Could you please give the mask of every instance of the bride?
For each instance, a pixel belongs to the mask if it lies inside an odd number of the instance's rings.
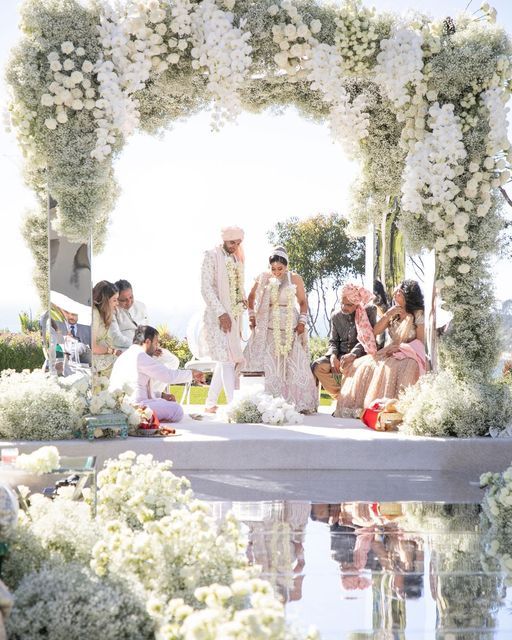
[[[252,332],[244,353],[246,363],[244,371],[265,371],[265,391],[275,396],[281,396],[295,405],[296,410],[305,413],[312,413],[316,411],[318,394],[314,378],[310,368],[310,359],[306,325],[308,306],[303,280],[299,275],[288,270],[288,256],[283,247],[275,247],[269,259],[270,270],[259,275],[248,297],[249,322]]]

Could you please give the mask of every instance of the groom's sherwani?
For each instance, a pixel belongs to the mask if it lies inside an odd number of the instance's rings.
[[[234,257],[224,252],[220,247],[205,252],[201,270],[201,291],[205,306],[199,340],[199,356],[207,358],[217,362],[241,362],[243,358],[240,342],[241,328],[241,315],[236,320],[233,316],[229,293],[229,281],[226,268],[222,268],[221,260],[236,262]],[[223,332],[219,324],[219,317],[225,313],[229,315],[232,321],[232,328],[228,335]]]

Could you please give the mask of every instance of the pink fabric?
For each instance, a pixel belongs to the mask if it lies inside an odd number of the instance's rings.
[[[229,283],[229,279],[226,264],[226,256],[221,246],[218,246],[215,251],[218,292],[220,302],[226,310],[231,311],[231,304]],[[231,330],[226,334],[227,342],[227,349],[230,357],[230,361],[236,364],[245,362],[241,346],[241,316],[237,319],[233,318],[230,313],[232,324]]]
[[[423,343],[418,338],[408,343],[401,343],[399,346],[399,351],[392,354],[394,358],[401,360],[407,358],[413,359],[418,363],[420,375],[426,374],[426,355]]]
[[[357,305],[355,312],[355,321],[358,341],[362,344],[367,354],[373,355],[377,353],[377,349],[374,332],[365,309],[365,305],[372,301],[375,297],[374,293],[363,287],[352,283],[343,286],[340,297],[348,299],[349,303]]]

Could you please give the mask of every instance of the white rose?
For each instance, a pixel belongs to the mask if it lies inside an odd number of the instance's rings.
[[[80,83],[83,79],[83,75],[82,72],[78,71],[73,71],[70,76],[73,82],[76,84]]]
[[[62,124],[66,123],[68,121],[68,117],[65,111],[62,111],[58,113],[56,117],[57,121]]]
[[[445,286],[449,287],[453,287],[454,286],[456,281],[455,280],[452,276],[447,276],[444,281]]]
[[[438,238],[435,243],[435,246],[436,250],[441,251],[446,247],[447,243],[445,239],[443,238]]]
[[[466,245],[465,245],[461,247],[458,252],[460,257],[464,258],[468,258],[471,255],[472,251],[470,247]]]
[[[71,108],[78,111],[79,110],[81,110],[85,107],[84,106],[83,102],[79,99],[76,99],[72,101]]]
[[[188,45],[188,41],[185,39],[181,39],[178,43],[177,47],[178,47],[179,50],[184,51],[187,49]]]
[[[41,97],[41,105],[49,107],[53,106],[54,102],[54,98],[52,95],[48,94],[43,94]]]
[[[50,63],[54,61],[58,61],[59,60],[59,56],[58,52],[54,51],[53,51],[48,54],[47,59]]]
[[[309,31],[308,27],[304,24],[300,24],[297,29],[297,33],[298,37],[304,38],[308,37],[310,32]]]
[[[95,101],[91,99],[86,99],[84,103],[84,105],[85,109],[90,110],[94,109],[95,105]]]
[[[56,72],[60,71],[62,68],[62,67],[61,63],[57,60],[52,60],[50,64],[50,67],[51,71]]]
[[[506,170],[501,173],[499,178],[500,186],[502,186],[506,184],[509,180],[511,175],[509,170]]]
[[[74,51],[74,47],[73,43],[69,41],[66,41],[61,44],[61,50],[64,54],[68,55]]]
[[[495,161],[494,163],[494,158],[490,156],[489,156],[485,158],[484,163],[484,167],[488,170],[492,170],[494,167]]]
[[[95,97],[95,90],[92,88],[88,88],[85,90],[85,94],[86,98],[91,99]]]
[[[76,55],[80,57],[84,56],[85,54],[85,49],[82,47],[78,47],[75,51]]]
[[[275,16],[279,11],[279,8],[276,4],[272,5],[268,8],[268,12],[271,16]]]
[[[310,29],[313,34],[317,34],[321,31],[322,25],[321,21],[317,19],[314,19],[310,24]]]
[[[88,60],[85,60],[82,64],[82,71],[85,73],[89,73],[93,70],[94,66],[92,62]]]
[[[53,118],[49,118],[45,120],[44,123],[47,128],[51,130],[55,130],[57,126],[57,120],[56,120]]]
[[[464,274],[468,273],[470,271],[471,267],[466,263],[459,265],[458,270],[459,273]]]
[[[166,33],[167,29],[167,26],[163,23],[161,23],[156,26],[155,31],[161,36],[162,36]]]
[[[179,62],[180,58],[179,54],[175,53],[171,53],[171,54],[167,56],[167,60],[172,64],[176,64]]]
[[[74,68],[75,64],[73,60],[69,58],[68,58],[64,60],[63,65],[64,70],[69,71],[70,71]]]
[[[289,40],[295,40],[297,36],[297,31],[295,25],[291,24],[287,24],[285,27],[284,32],[286,36]]]

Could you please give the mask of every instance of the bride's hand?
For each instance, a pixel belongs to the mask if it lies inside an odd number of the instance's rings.
[[[249,320],[249,326],[252,331],[255,328],[256,324],[256,318],[254,317],[250,317]]]

